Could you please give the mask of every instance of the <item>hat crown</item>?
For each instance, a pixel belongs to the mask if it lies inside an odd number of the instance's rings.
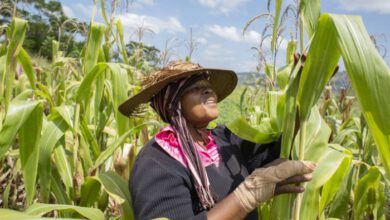
[[[172,61],[162,70],[173,70],[190,71],[195,70],[202,69],[202,66],[198,65],[200,64],[195,64],[187,61],[179,60],[175,60],[177,61]]]
[[[169,64],[165,67],[144,78],[141,83],[142,87],[148,87],[158,82],[158,81],[162,81],[168,77],[172,76],[173,75],[178,75],[185,72],[198,70],[204,68],[198,64],[196,64],[186,61],[180,60],[176,60],[168,63]]]

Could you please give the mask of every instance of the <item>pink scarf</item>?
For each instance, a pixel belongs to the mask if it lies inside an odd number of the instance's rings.
[[[184,153],[181,147],[178,142],[176,134],[171,126],[166,126],[155,136],[155,140],[166,153],[179,162],[185,167],[188,168],[188,163]],[[197,148],[203,166],[206,167],[214,163],[218,168],[220,160],[220,155],[218,151],[218,147],[215,142],[214,138],[212,136],[210,131],[208,131],[208,139],[209,141],[204,148],[203,148],[197,144],[194,144]]]

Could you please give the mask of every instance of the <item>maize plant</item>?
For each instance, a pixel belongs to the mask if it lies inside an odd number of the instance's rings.
[[[38,65],[22,47],[28,25],[26,20],[15,17],[7,28],[5,39],[0,46],[0,204],[0,219],[48,219],[53,218],[76,219],[134,219],[126,180],[138,150],[163,124],[145,109],[138,112],[144,117],[127,119],[118,112],[118,105],[140,89],[139,80],[149,67],[142,55],[142,46],[131,56],[127,55],[121,21],[115,18],[115,0],[109,17],[105,12],[104,0],[100,0],[104,25],[93,21],[97,3],[93,10],[85,46],[79,58],[65,57],[59,46],[61,42],[53,41],[51,63]],[[229,123],[228,127],[244,139],[259,143],[268,143],[282,138],[282,157],[317,162],[317,169],[303,196],[281,195],[258,208],[262,219],[385,219],[385,188],[389,186],[390,160],[390,105],[385,98],[390,92],[390,76],[389,69],[376,49],[359,17],[321,13],[319,0],[301,0],[291,7],[296,10],[295,38],[287,44],[286,63],[279,68],[276,60],[284,29],[283,0],[276,0],[273,14],[255,16],[247,25],[257,19],[272,17],[271,22],[266,28],[270,32],[271,60],[267,60],[261,47],[265,38],[257,49],[261,62],[258,71],[264,69],[266,77],[253,88],[244,88],[240,101],[241,117]],[[336,98],[329,82],[341,57],[354,92],[353,97],[344,91]],[[298,47],[301,54],[307,54],[294,62],[294,55]],[[357,111],[350,110],[357,106]]]
[[[104,4],[104,0],[100,1],[105,24],[99,24],[91,20],[84,50],[79,59],[64,57],[57,41],[52,42],[52,62],[46,66],[37,66],[22,46],[28,24],[26,20],[14,17],[7,29],[4,43],[0,46],[0,150],[1,194],[0,203],[2,207],[11,209],[0,209],[1,219],[37,219],[44,215],[48,217],[99,219],[116,218],[129,220],[133,219],[131,200],[127,185],[129,171],[136,155],[138,146],[143,145],[148,138],[149,132],[153,133],[161,126],[160,122],[153,119],[148,112],[143,112],[144,119],[127,119],[118,112],[118,105],[128,97],[128,91],[136,92],[140,87],[138,82],[142,76],[141,71],[146,63],[138,62],[132,66],[133,60],[142,61],[139,57],[128,57],[125,47],[121,20],[106,16]],[[119,48],[122,62],[112,62],[114,47]]]
[[[268,143],[282,138],[282,157],[303,160],[313,160],[319,165],[313,175],[313,180],[305,185],[306,191],[301,195],[283,195],[275,197],[272,202],[259,207],[263,219],[325,219],[329,218],[348,219],[385,219],[385,186],[389,186],[390,166],[390,120],[390,105],[385,97],[390,91],[390,73],[388,67],[377,50],[365,28],[361,18],[356,16],[321,13],[319,0],[302,0],[297,3],[297,25],[301,54],[307,54],[307,58],[302,56],[294,65],[292,57],[297,47],[296,39],[289,42],[286,56],[287,64],[276,71],[275,64],[270,70],[265,62],[267,79],[275,86],[274,79],[280,87],[272,86],[266,89],[264,103],[257,112],[246,112],[227,126],[244,139],[260,143]],[[320,98],[341,58],[343,62],[358,103],[359,111],[358,115],[349,115],[349,110],[339,108],[334,110],[332,116],[319,110],[322,105],[325,111],[330,107],[330,98]],[[273,28],[271,44],[271,52],[275,54],[280,37],[282,0],[276,0],[273,18]],[[261,15],[251,20],[248,25],[263,16]],[[310,42],[304,42],[305,33]]]

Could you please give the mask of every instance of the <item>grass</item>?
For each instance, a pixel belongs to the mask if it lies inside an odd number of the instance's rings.
[[[240,97],[242,93],[246,86],[242,85],[238,85],[236,89],[232,92],[232,94],[218,104],[219,112],[219,116],[216,121],[217,124],[226,124],[232,120],[236,118],[241,114],[240,111]]]

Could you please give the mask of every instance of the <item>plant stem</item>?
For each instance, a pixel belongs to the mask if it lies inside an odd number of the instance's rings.
[[[299,29],[300,35],[299,33],[300,37],[300,48],[302,55],[304,51],[304,36],[303,25],[302,18],[300,15],[299,22]]]
[[[303,159],[304,161],[305,142],[306,134],[306,119],[302,121],[301,122],[300,138],[299,145],[299,154],[298,159],[302,161]],[[295,201],[294,206],[293,214],[294,216],[293,220],[299,220],[300,218],[300,210],[302,198],[302,194],[298,194]]]

